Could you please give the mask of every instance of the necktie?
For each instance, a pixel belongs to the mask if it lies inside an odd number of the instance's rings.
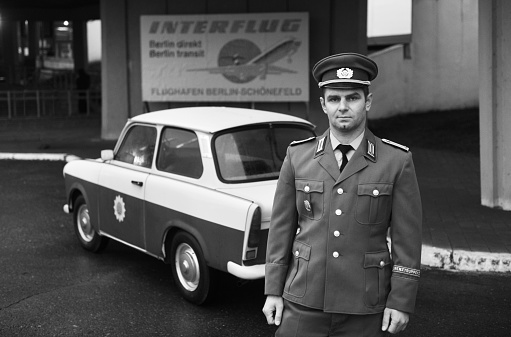
[[[346,153],[353,149],[354,148],[350,145],[347,145],[339,144],[336,148],[340,150],[342,154],[342,162],[340,167],[340,171],[341,173],[347,164],[348,160]]]

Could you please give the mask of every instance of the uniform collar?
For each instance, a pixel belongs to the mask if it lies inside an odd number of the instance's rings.
[[[344,145],[350,145],[353,147],[354,151],[356,151],[362,142],[363,138],[364,140],[365,131],[365,130],[350,143]],[[329,134],[332,147],[332,149],[336,149],[339,144],[341,144],[338,140],[333,134],[331,130],[330,130]]]
[[[356,151],[361,145],[365,145],[364,152],[364,156],[374,163],[377,159],[377,151],[375,137],[373,133],[368,129],[366,128],[364,132],[360,135],[350,144]],[[334,137],[330,129],[327,129],[322,136],[318,138],[314,158],[324,154],[330,136],[330,140],[331,150],[335,149],[340,142]]]
[[[342,181],[350,176],[363,169],[368,165],[367,161],[376,162],[377,156],[376,138],[370,130],[366,128],[365,132],[357,149],[343,171],[341,175],[339,175],[339,167],[333,152],[332,143],[329,139],[330,135],[330,129],[326,130],[324,134],[317,138],[316,148],[314,158],[316,158],[321,166],[338,182]]]
[[[373,162],[377,162],[377,155],[376,138],[372,132],[368,129],[366,128],[363,141],[362,142],[363,145],[365,141],[364,155],[366,158]]]

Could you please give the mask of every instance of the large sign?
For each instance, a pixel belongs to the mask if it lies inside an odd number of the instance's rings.
[[[149,101],[298,101],[309,101],[308,13],[262,13],[260,14],[247,14],[148,16],[141,16],[141,48],[143,101]]]

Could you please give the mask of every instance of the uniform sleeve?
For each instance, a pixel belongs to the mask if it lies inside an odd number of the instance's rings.
[[[273,204],[268,240],[265,271],[265,294],[282,296],[288,268],[292,242],[297,229],[297,212],[295,204],[296,195],[294,172],[291,164],[290,155],[290,149],[288,148],[286,157],[284,161],[281,169]]]
[[[398,310],[410,313],[414,311],[419,282],[422,244],[422,207],[419,189],[411,153],[407,153],[407,156],[399,176],[394,185],[393,194],[392,214],[390,227],[391,245],[391,251],[393,263],[393,267],[391,281],[391,290],[387,300],[387,307]]]

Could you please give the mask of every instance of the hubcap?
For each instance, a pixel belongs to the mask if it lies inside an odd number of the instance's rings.
[[[195,291],[199,285],[200,275],[199,263],[196,255],[192,247],[185,243],[181,243],[177,248],[175,258],[175,264],[178,277],[180,282],[185,289],[189,291]]]
[[[95,232],[94,231],[90,223],[90,219],[88,209],[86,205],[81,205],[78,211],[77,218],[77,224],[78,230],[82,239],[86,242],[90,242],[93,240]]]

